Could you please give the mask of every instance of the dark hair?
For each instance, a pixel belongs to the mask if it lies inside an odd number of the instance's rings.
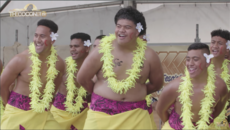
[[[203,50],[207,51],[208,54],[210,54],[209,46],[207,44],[203,43],[195,43],[191,44],[188,48],[188,51],[193,50]]]
[[[218,36],[219,36],[225,39],[226,40],[230,40],[230,32],[228,30],[216,29],[218,30],[213,30],[211,33],[211,37]]]
[[[98,39],[100,40],[106,36],[107,35],[100,35],[96,37],[95,40]]]
[[[71,36],[70,38],[71,40],[76,38],[77,39],[81,39],[83,42],[89,40],[91,41],[91,39],[90,35],[89,35],[85,33],[76,33],[72,35]]]
[[[51,29],[50,30],[50,31],[56,33],[57,33],[58,29],[58,27],[56,23],[55,24],[52,20],[44,19],[40,19],[42,20],[38,21],[37,26],[41,26],[39,25],[45,26]]]
[[[115,24],[117,24],[117,21],[120,19],[127,19],[132,21],[132,23],[133,21],[135,25],[140,22],[143,27],[143,31],[142,29],[141,32],[140,31],[139,36],[144,35],[146,32],[147,27],[146,26],[146,22],[144,17],[143,14],[134,8],[130,6],[128,6],[128,7],[120,9],[115,16],[114,21],[115,19]]]

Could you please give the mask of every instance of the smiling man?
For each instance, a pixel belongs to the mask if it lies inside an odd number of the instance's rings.
[[[228,98],[228,94],[225,82],[219,77],[215,74],[213,65],[210,65],[210,58],[213,57],[209,55],[210,53],[208,45],[201,43],[194,43],[189,46],[188,51],[186,58],[186,66],[185,75],[170,82],[163,90],[159,98],[156,108],[158,114],[163,122],[165,123],[162,129],[167,130],[173,129],[178,130],[187,129],[185,130],[194,129],[215,129],[214,125],[212,124],[213,120],[219,115],[224,108],[226,102]],[[174,105],[173,110],[169,116],[168,109],[173,105]]]
[[[230,32],[226,30],[223,30],[219,29],[217,30],[213,30],[211,33],[211,39],[210,50],[214,57],[212,61],[213,65],[214,64],[217,75],[221,77],[225,82],[229,92],[230,88],[230,61],[226,59],[225,58],[226,53],[229,53],[229,51],[226,47],[230,46],[229,44],[227,44],[230,39]],[[229,130],[229,126],[225,117],[227,106],[229,104],[226,104],[225,108],[221,115],[215,120],[215,124],[220,126],[223,128],[228,128]]]
[[[59,124],[55,120],[49,110],[54,98],[53,98],[61,82],[62,76],[64,72],[64,61],[57,55],[56,51],[53,46],[56,40],[57,33],[58,27],[52,20],[42,19],[37,23],[37,27],[34,36],[33,43],[30,44],[29,49],[22,52],[23,53],[18,54],[8,63],[3,72],[1,76],[1,95],[3,102],[5,106],[5,110],[3,115],[1,119],[1,129],[18,129],[22,130],[29,129],[60,129]],[[15,87],[11,93],[10,93],[9,89],[10,85],[17,79],[17,83]]]
[[[146,29],[146,23],[143,14],[131,7],[123,8],[118,11],[115,17],[115,25],[116,23],[115,35],[112,35],[104,37],[98,47],[96,47],[86,59],[79,71],[77,78],[78,82],[90,93],[92,93],[91,102],[84,129],[150,129],[154,129],[151,122],[147,105],[145,99],[146,95],[161,89],[163,85],[163,72],[159,58],[157,54],[152,49],[148,48],[146,43],[137,36],[143,35]],[[91,80],[95,74],[97,77],[97,82],[95,83]],[[147,79],[149,79],[149,83],[145,83]]]
[[[68,130],[71,129],[83,129],[86,117],[87,116],[88,106],[87,102],[84,100],[86,97],[86,91],[76,82],[76,78],[78,71],[81,67],[83,62],[88,55],[90,48],[90,44],[88,47],[86,44],[87,40],[91,40],[90,36],[88,34],[82,33],[76,33],[72,35],[71,34],[70,41],[71,39],[70,46],[70,52],[71,56],[67,58],[66,59],[66,68],[65,73],[62,79],[62,84],[61,82],[60,88],[55,98],[55,100],[51,109],[52,114],[53,114],[55,119],[60,123],[62,129]]]

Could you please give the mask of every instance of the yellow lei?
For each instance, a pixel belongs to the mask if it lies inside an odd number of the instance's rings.
[[[152,94],[150,94],[145,97],[145,98],[147,106],[148,106],[149,108],[152,103],[152,99],[151,98]],[[146,82],[147,84],[149,82],[149,78]]]
[[[210,65],[208,68],[208,73],[207,84],[204,88],[203,93],[204,91],[205,96],[206,97],[201,100],[201,108],[198,114],[200,115],[200,120],[196,123],[197,125],[197,129],[208,129],[209,127],[207,123],[210,123],[209,118],[213,118],[209,115],[213,114],[211,108],[215,102],[213,95],[215,94],[215,76],[214,65]],[[192,85],[188,70],[187,71],[187,67],[185,70],[185,77],[182,77],[183,82],[181,82],[179,88],[178,92],[180,92],[179,100],[182,105],[182,109],[181,107],[182,112],[180,117],[182,118],[182,125],[185,127],[182,129],[196,129],[191,120],[192,120],[192,116],[194,115],[191,111],[192,102],[190,98],[191,95],[193,95],[193,88],[192,90],[193,85]]]
[[[85,89],[81,86],[82,87],[78,88],[75,86],[75,80],[73,79],[76,79],[75,75],[74,75],[77,71],[77,65],[75,61],[76,60],[73,60],[71,56],[67,58],[66,57],[67,73],[67,77],[66,84],[67,88],[66,88],[68,92],[67,91],[66,102],[64,103],[66,107],[66,111],[67,111],[75,115],[79,113],[80,113],[81,108],[83,108],[83,104],[84,102],[83,98],[86,97],[87,93]],[[77,94],[77,96],[74,100],[74,98]],[[74,103],[75,101],[75,105]]]
[[[32,79],[29,86],[30,86],[30,90],[31,92],[29,96],[31,99],[30,106],[31,104],[31,109],[37,112],[41,113],[45,111],[45,109],[49,109],[50,107],[50,103],[51,103],[53,98],[53,94],[55,91],[55,87],[54,80],[58,74],[59,71],[56,68],[56,62],[58,61],[57,56],[57,54],[55,49],[52,45],[50,52],[51,50],[51,54],[46,58],[48,59],[47,64],[49,67],[47,71],[46,79],[47,81],[44,91],[44,94],[42,95],[39,89],[40,88],[41,88],[43,83],[42,83],[40,79],[41,73],[40,75],[41,60],[38,58],[39,54],[37,53],[36,52],[35,48],[34,43],[31,43],[29,47],[29,53],[31,53],[30,60],[31,58],[32,63],[31,65],[32,69],[30,74],[28,75],[32,75]]]
[[[229,60],[225,59],[223,63],[222,64],[221,70],[222,69],[223,69],[222,73],[220,75],[222,79],[223,79],[227,86],[228,92],[230,89],[230,77],[229,72],[228,65],[230,62]],[[227,101],[224,108],[221,113],[220,113],[218,117],[216,117],[214,121],[216,125],[218,121],[219,122],[220,122],[226,119],[227,107],[229,103],[228,101]],[[217,125],[215,126],[219,128]]]
[[[104,37],[101,41],[99,53],[103,53],[103,55],[100,60],[104,62],[102,68],[104,74],[103,75],[104,78],[107,78],[108,84],[108,85],[115,93],[119,93],[122,94],[127,92],[127,91],[135,86],[136,81],[140,76],[141,67],[143,64],[144,63],[146,46],[147,46],[146,42],[145,42],[139,38],[137,38],[137,48],[134,52],[133,50],[133,60],[132,69],[127,70],[126,73],[127,74],[130,76],[120,81],[116,79],[116,75],[113,71],[114,62],[113,64],[113,62],[114,56],[111,54],[112,48],[113,50],[111,42],[116,39],[116,36],[114,34],[109,36]]]

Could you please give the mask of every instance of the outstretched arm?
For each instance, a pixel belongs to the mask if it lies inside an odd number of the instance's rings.
[[[102,55],[103,54],[99,54],[99,48],[95,48],[87,57],[83,63],[77,75],[77,79],[78,83],[82,85],[89,93],[92,93],[93,91],[94,83],[92,79],[93,79],[94,75],[96,75],[96,74],[100,69],[102,65],[102,61],[101,63],[100,59]]]
[[[3,102],[4,105],[6,105],[9,97],[10,91],[10,87],[12,83],[13,83],[20,73],[24,68],[25,66],[26,60],[25,56],[24,56],[20,54],[17,55],[8,63],[3,72],[1,76],[0,82],[1,81],[0,85],[1,91],[1,95]]]
[[[149,51],[148,56],[150,60],[151,57],[150,64],[150,70],[149,79],[149,83],[145,84],[147,85],[147,94],[149,94],[157,91],[161,89],[163,85],[164,81],[164,76],[162,66],[159,58],[157,54],[151,49],[147,50]]]
[[[162,91],[157,104],[156,106],[156,110],[159,116],[163,122],[166,122],[168,120],[169,116],[168,110],[172,104],[176,101],[177,95],[177,89],[179,85],[178,80],[178,79],[177,79],[173,81],[166,86],[164,87],[163,91]]]

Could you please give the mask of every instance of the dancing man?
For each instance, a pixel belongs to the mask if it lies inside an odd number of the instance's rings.
[[[146,95],[161,89],[163,85],[163,72],[159,58],[157,54],[152,49],[148,48],[146,43],[137,36],[143,35],[144,30],[146,30],[146,26],[145,19],[142,13],[131,7],[123,8],[118,11],[115,17],[115,22],[116,26],[115,33],[109,36],[104,37],[101,41],[98,48],[96,47],[88,57],[87,57],[79,71],[77,78],[78,82],[90,93],[92,93],[90,108],[88,112],[85,124],[84,129],[156,129],[152,125],[145,99]],[[97,82],[95,83],[91,80],[95,74],[97,77]],[[145,83],[147,79],[149,79],[149,83]]]
[[[226,30],[223,30],[219,29],[217,30],[213,30],[211,33],[211,39],[210,50],[214,57],[212,60],[212,62],[215,67],[216,68],[214,68],[218,76],[222,78],[225,82],[229,92],[230,88],[230,61],[226,59],[225,58],[225,54],[228,53],[229,53],[230,45],[230,32]],[[215,120],[215,125],[220,126],[218,127],[229,129],[229,126],[225,117],[226,117],[227,109],[229,102],[227,102],[223,111]]]
[[[185,75],[170,82],[163,90],[159,98],[156,108],[158,114],[163,122],[165,123],[162,129],[174,129],[178,130],[187,129],[204,129],[215,128],[214,125],[210,125],[213,121],[221,112],[224,108],[226,102],[228,98],[228,94],[225,82],[219,77],[215,73],[213,65],[210,65],[210,61],[211,57],[208,45],[201,43],[195,43],[189,46],[188,51],[186,58],[186,64]],[[174,105],[173,110],[169,116],[168,109],[173,105]]]
[[[91,42],[90,44],[91,39],[89,35],[84,33],[76,33],[72,35],[71,34],[70,41],[71,39],[70,48],[70,52],[71,56],[67,58],[66,59],[66,65],[65,63],[66,69],[59,90],[55,98],[55,100],[51,109],[52,114],[53,114],[55,119],[60,123],[62,129],[71,130],[79,129],[83,129],[88,109],[88,105],[86,101],[84,99],[86,98],[86,94],[87,94],[84,88],[79,85],[76,81],[76,77],[79,70],[83,62],[89,53]]]
[[[57,35],[58,27],[52,20],[42,19],[37,23],[37,27],[34,36],[33,43],[29,44],[29,49],[22,52],[23,53],[18,54],[8,63],[3,72],[1,76],[1,95],[3,102],[5,106],[5,110],[3,115],[1,119],[1,128],[4,129],[45,129],[60,129],[58,122],[56,122],[49,110],[54,98],[53,98],[61,82],[62,76],[64,72],[64,62],[57,54],[55,49],[53,45],[57,39]],[[10,85],[16,80],[17,78],[17,84],[13,91],[10,94],[9,89]]]

